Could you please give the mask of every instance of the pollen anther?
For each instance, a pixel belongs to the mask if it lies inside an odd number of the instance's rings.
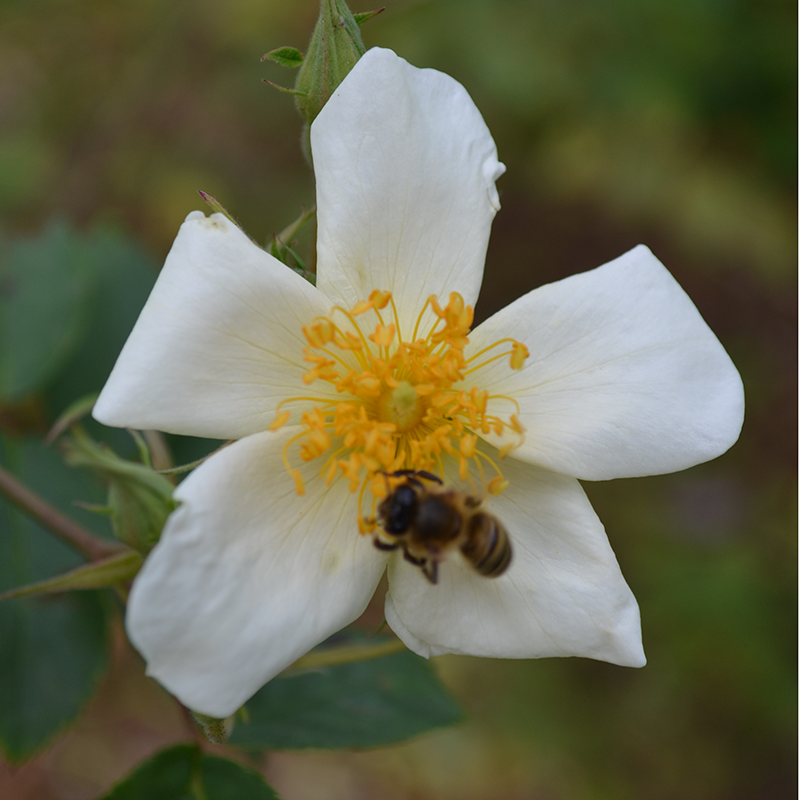
[[[306,490],[300,472],[292,467],[288,454],[294,445],[302,461],[310,461],[329,453],[318,475],[330,486],[339,475],[348,480],[351,492],[359,491],[359,509],[367,492],[372,498],[373,516],[359,514],[359,528],[366,533],[374,528],[374,504],[388,492],[392,474],[400,469],[444,472],[443,457],[457,460],[460,479],[475,484],[472,471],[487,494],[498,494],[508,486],[497,465],[478,445],[478,434],[512,438],[499,446],[500,459],[521,443],[524,429],[518,419],[519,409],[513,398],[493,394],[475,384],[465,389],[460,381],[503,356],[509,356],[511,369],[520,369],[529,352],[524,344],[510,339],[499,340],[468,359],[464,356],[474,312],[455,291],[443,307],[435,296],[429,297],[418,316],[410,341],[402,338],[396,306],[390,292],[376,290],[349,310],[336,306],[328,317],[318,317],[302,329],[308,345],[302,357],[312,366],[301,378],[306,385],[321,381],[329,385],[326,396],[289,398],[281,403],[311,402],[301,416],[302,432],[294,435],[284,447],[283,459],[300,495]],[[291,412],[278,409],[270,430],[277,431],[289,421]],[[385,322],[380,312],[390,304],[394,322]],[[495,406],[511,403],[510,414],[499,416]],[[511,347],[487,358],[487,352],[506,342]],[[347,396],[344,402],[331,402],[330,391]],[[482,461],[490,466],[496,475],[487,481]]]

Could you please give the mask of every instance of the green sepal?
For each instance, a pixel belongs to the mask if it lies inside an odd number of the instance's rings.
[[[156,471],[162,475],[179,475],[190,471],[198,467],[208,459],[212,453],[207,456],[205,456],[192,462]]]
[[[358,24],[344,0],[321,0],[319,16],[295,84],[296,106],[308,125],[312,123],[326,102],[365,51]]]
[[[94,406],[98,397],[98,393],[93,393],[84,396],[73,402],[63,411],[51,428],[46,437],[45,442],[50,445],[53,442],[70,427],[78,422],[85,416],[90,413]]]
[[[277,236],[273,235],[270,245],[270,254],[282,262],[299,275],[314,285],[316,285],[316,275],[307,269],[305,262],[294,249],[280,240]],[[289,256],[293,259],[294,263],[290,263]]]
[[[385,6],[380,8],[372,11],[364,12],[354,12],[353,16],[356,22],[359,27],[365,22],[375,16],[385,11]]]
[[[262,79],[264,83],[265,83],[278,90],[284,93],[291,94],[297,96],[305,97],[306,96],[304,92],[279,85],[267,79]]]
[[[70,465],[90,468],[108,485],[108,505],[114,534],[118,539],[146,556],[158,540],[167,518],[176,506],[172,496],[174,486],[165,476],[142,464],[121,459],[113,451],[95,442],[79,426],[73,426],[70,437],[62,446],[65,459]]]
[[[105,559],[82,566],[51,579],[41,581],[0,594],[0,601],[20,597],[59,592],[104,588],[132,580],[138,572],[143,562],[142,556],[134,550],[126,550]]]
[[[108,506],[94,503],[89,503],[81,501],[73,501],[73,505],[99,515],[106,516],[111,516],[113,513],[113,509]]]
[[[190,710],[190,713],[195,723],[209,742],[216,745],[221,745],[225,743],[233,730],[235,719],[235,715],[225,719],[210,717]]]
[[[140,432],[135,430],[128,430],[134,440],[141,462],[147,467],[152,469],[153,467],[150,450],[144,438]]]
[[[262,56],[261,61],[269,59],[287,68],[297,68],[302,65],[304,58],[303,54],[298,49],[291,47],[283,47],[271,51]]]
[[[221,213],[231,222],[238,227],[240,227],[236,219],[223,207],[221,203],[212,196],[202,190],[198,190],[198,193],[211,208],[216,213]]]
[[[279,260],[286,264],[290,269],[313,285],[316,286],[316,274],[307,269],[305,263],[296,252],[295,250],[279,241],[274,235],[270,245],[270,253]],[[295,260],[295,264],[290,264],[287,256],[290,256]]]
[[[304,208],[299,217],[278,234],[273,234],[269,247],[269,252],[275,257],[313,285],[316,285],[316,275],[308,270],[304,261],[288,243],[302,226],[316,214],[316,205],[308,209]]]

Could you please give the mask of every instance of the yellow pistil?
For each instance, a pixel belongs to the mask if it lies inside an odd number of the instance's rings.
[[[349,310],[336,306],[327,317],[316,318],[302,329],[308,345],[302,357],[311,366],[303,376],[303,383],[327,382],[343,399],[334,402],[328,397],[294,397],[279,404],[270,431],[283,427],[294,415],[283,405],[308,403],[300,415],[302,430],[284,446],[283,459],[300,495],[305,492],[300,473],[291,466],[290,452],[295,446],[302,461],[311,461],[327,454],[319,473],[328,486],[340,475],[349,481],[351,492],[359,491],[359,509],[368,491],[374,503],[389,491],[389,476],[400,469],[442,472],[442,454],[450,455],[458,462],[460,479],[474,484],[473,472],[485,492],[496,496],[509,486],[495,461],[477,448],[477,433],[509,438],[499,448],[500,459],[522,442],[524,431],[518,420],[519,407],[512,398],[492,394],[474,385],[468,390],[460,385],[464,378],[506,355],[511,369],[521,369],[528,354],[526,346],[510,338],[498,341],[466,360],[463,353],[467,343],[474,310],[455,292],[443,308],[433,295],[420,312],[411,339],[404,339],[391,293],[377,290]],[[367,533],[375,526],[359,512],[359,530]],[[435,317],[433,325],[423,331],[423,318],[429,308]],[[496,473],[487,483],[482,460]],[[509,348],[488,357],[489,351],[504,343]],[[391,323],[380,312],[391,304]],[[371,327],[365,323],[372,316]]]

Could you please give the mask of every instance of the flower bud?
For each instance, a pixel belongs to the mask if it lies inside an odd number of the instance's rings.
[[[321,0],[319,16],[295,84],[295,100],[297,107],[307,124],[311,124],[334,91],[365,51],[358,23],[343,0]]]
[[[123,460],[109,449],[96,443],[79,426],[73,426],[72,435],[63,445],[64,457],[70,465],[86,467],[95,472],[108,486],[107,506],[101,510],[110,516],[115,537],[142,554],[147,554],[157,542],[168,516],[176,508],[172,496],[174,487],[168,479],[144,464]]]

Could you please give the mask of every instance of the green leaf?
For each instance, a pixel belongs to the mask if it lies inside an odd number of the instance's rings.
[[[9,762],[20,762],[32,755],[74,718],[91,695],[106,665],[106,613],[95,594],[69,594],[54,599],[11,600],[0,605],[0,639],[3,643],[0,658],[0,744]]]
[[[53,223],[36,238],[5,242],[0,245],[0,398],[9,401],[17,400],[42,387],[62,369],[86,333],[92,297],[95,264],[85,241],[62,223]]]
[[[266,685],[246,705],[245,722],[238,721],[228,742],[250,748],[284,749],[373,747],[401,741],[433,728],[453,723],[462,718],[462,712],[440,682],[431,663],[408,651],[381,658],[323,668],[317,671],[279,677]]]
[[[19,762],[33,754],[62,728],[72,721],[92,694],[107,665],[107,600],[95,591],[41,598],[7,600],[0,605],[0,745],[9,761]],[[80,557],[0,497],[0,591],[50,577],[81,563]],[[79,472],[65,468],[57,453],[33,442],[16,442],[0,439],[0,460],[28,485],[62,510],[78,519],[83,515],[91,520],[93,516],[81,510],[70,509],[71,497],[91,496],[95,490]],[[107,520],[98,520],[107,529]]]
[[[274,800],[279,800],[278,796],[272,788],[268,786],[259,774],[223,758],[204,756],[201,763],[202,784],[205,791],[205,800]]]
[[[96,268],[95,282],[91,312],[85,337],[68,362],[47,391],[48,406],[57,411],[67,408],[77,399],[101,390],[153,286],[159,265],[137,245],[120,232],[109,228],[101,228],[92,231],[87,240]],[[129,436],[123,432],[117,432],[117,441],[129,447]]]
[[[259,774],[226,759],[205,755],[194,745],[180,745],[160,752],[141,766],[104,796],[103,800],[278,800],[277,794],[267,785]]]
[[[303,63],[304,57],[302,53],[297,49],[292,47],[282,47],[269,52],[264,55],[261,60],[263,61],[267,59],[271,60],[287,68],[297,68]]]

